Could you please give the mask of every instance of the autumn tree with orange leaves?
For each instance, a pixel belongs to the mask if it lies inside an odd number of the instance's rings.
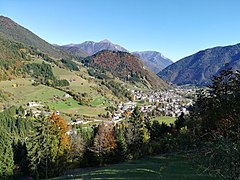
[[[105,163],[111,162],[112,158],[114,154],[114,151],[117,145],[116,142],[113,132],[113,126],[110,124],[101,123],[97,128],[97,132],[94,139],[94,146],[93,148],[94,152],[98,159],[100,164]]]
[[[50,123],[50,130],[51,130],[53,134],[57,136],[59,140],[59,142],[58,146],[61,151],[69,150],[70,146],[70,138],[68,134],[66,133],[69,131],[69,127],[66,123],[64,119],[59,115],[58,115],[55,113],[54,113],[49,117]]]

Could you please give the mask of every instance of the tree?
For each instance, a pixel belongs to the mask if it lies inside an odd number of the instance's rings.
[[[49,118],[50,124],[49,128],[51,135],[55,138],[51,141],[50,146],[50,155],[51,159],[50,164],[52,166],[51,169],[51,175],[54,176],[58,175],[64,172],[64,171],[67,167],[68,160],[69,156],[70,146],[70,138],[68,134],[67,133],[69,130],[69,128],[65,121],[61,116],[56,114],[57,113],[53,113]]]
[[[240,110],[240,75],[238,71],[234,73],[231,69],[227,69],[222,71],[219,76],[213,78],[213,83],[209,88],[209,90],[203,90],[198,94],[198,98],[190,112],[190,120],[187,127],[202,136],[206,138],[211,138],[212,134],[224,135],[224,137],[239,138],[238,132],[240,128],[239,114]]]
[[[48,118],[43,117],[39,117],[35,120],[34,129],[34,133],[29,137],[28,146],[28,152],[29,166],[32,173],[36,178],[43,177],[48,178],[46,177],[60,175],[64,170],[67,166],[67,162],[70,145],[70,140],[68,134],[67,136],[68,127],[66,123],[62,117],[54,113]]]
[[[7,178],[12,176],[13,174],[14,161],[13,158],[12,143],[12,139],[11,141],[10,135],[5,129],[0,126],[0,161],[0,178]]]
[[[67,133],[69,130],[69,128],[64,119],[60,116],[55,113],[53,113],[49,118],[50,123],[50,127],[51,133],[53,133],[59,140],[59,150],[64,152],[66,150],[67,152],[70,148],[70,138],[68,134]]]
[[[48,177],[48,163],[50,160],[49,151],[50,147],[49,145],[53,137],[50,134],[48,120],[47,122],[45,118],[38,118],[35,120],[34,125],[34,132],[28,137],[27,146],[28,155],[29,163],[29,168],[31,173],[35,178],[39,178]]]
[[[115,124],[114,130],[116,142],[115,157],[116,161],[119,162],[123,162],[126,158],[127,148],[127,144],[126,142],[124,132],[125,134],[124,128],[124,124],[117,124],[116,126]]]
[[[27,172],[26,150],[24,141],[25,141],[27,133],[31,130],[31,122],[26,119],[21,118],[23,110],[21,107],[18,110],[16,107],[12,107],[8,109],[7,109],[0,113],[0,145],[1,143],[0,152],[0,176],[10,176],[13,172],[16,173],[22,174],[23,172]]]
[[[97,132],[94,138],[94,151],[99,160],[100,164],[104,163],[105,162],[109,163],[112,159],[113,153],[116,147],[116,141],[113,132],[113,127],[111,126],[113,125],[101,123],[97,128]]]
[[[184,117],[184,113],[182,112],[180,116],[176,119],[174,123],[175,125],[175,129],[179,132],[182,127],[184,127],[185,118]]]
[[[78,168],[81,163],[82,163],[84,154],[86,152],[87,140],[85,139],[83,134],[82,133],[80,134],[72,134],[71,137],[71,141],[70,145],[71,145],[70,149],[70,153],[71,165],[72,163],[71,167],[76,168],[77,166]]]
[[[144,121],[145,118],[144,117],[141,113],[139,108],[137,105],[134,110],[132,114],[132,116],[129,121],[130,125],[128,126],[131,128],[132,134],[132,142],[129,147],[129,149],[133,155],[133,157],[137,158],[143,155],[143,150],[148,142],[150,138],[150,135],[147,128],[146,127]]]
[[[209,90],[202,91],[198,94],[198,98],[191,110],[187,123],[188,128],[192,134],[202,142],[200,149],[199,156],[196,158],[199,164],[208,172],[216,174],[224,179],[240,179],[239,163],[240,161],[239,153],[240,149],[240,118],[239,114],[240,110],[240,75],[239,71],[234,72],[230,67],[228,69],[221,71],[218,76],[214,77],[212,85],[209,86]]]
[[[152,124],[149,129],[150,133],[151,140],[157,141],[159,140],[165,136],[170,132],[170,127],[165,123],[163,121],[161,125],[159,122],[160,121],[154,120],[152,123]]]
[[[28,154],[27,150],[26,143],[19,140],[18,141],[17,143],[12,145],[13,149],[14,157],[14,162],[15,166],[14,170],[15,172],[14,174],[26,175],[29,174],[28,166],[30,165],[28,163],[27,152]]]

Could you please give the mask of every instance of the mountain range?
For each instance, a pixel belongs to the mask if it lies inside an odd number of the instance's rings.
[[[105,39],[99,42],[90,41],[86,41],[80,44],[71,44],[60,46],[58,46],[68,52],[75,57],[85,57],[88,55],[92,55],[103,50],[120,51],[125,52],[129,52],[128,50],[121,46],[117,44],[115,44],[110,41]],[[145,63],[146,67],[150,70],[156,74],[161,70],[173,63],[171,60],[163,56],[160,52],[152,51],[142,51],[138,52],[132,52],[133,55],[136,56]]]
[[[225,68],[227,64],[235,70],[240,68],[240,44],[216,47],[203,50],[182,59],[172,64],[170,60],[166,58],[160,53],[152,51],[137,52],[129,53],[126,49],[107,40],[105,40],[98,42],[89,41],[76,45],[72,44],[59,47],[50,44],[25,28],[6,17],[0,15],[0,68],[1,72],[0,79],[7,79],[19,73],[19,72],[15,70],[28,61],[28,57],[31,55],[41,55],[46,61],[52,58],[56,61],[63,58],[69,61],[60,61],[60,64],[68,62],[68,66],[73,65],[70,61],[75,58],[84,62],[84,64],[92,68],[101,68],[104,72],[108,71],[115,77],[125,80],[135,80],[145,84],[149,87],[159,87],[167,85],[160,79],[179,85],[190,84],[202,86],[205,86],[210,84],[212,78],[217,75],[221,70]],[[160,69],[165,68],[158,73],[159,79],[147,69],[149,69],[155,73]],[[106,49],[109,51],[102,51]]]
[[[56,65],[67,68],[75,69],[76,64],[72,61],[74,58],[73,54],[71,54],[64,50],[60,47],[52,45],[42,39],[27,29],[19,25],[10,19],[6,17],[0,16],[0,42],[1,40],[0,49],[0,70],[8,69],[4,74],[3,78],[0,79],[8,79],[15,72],[16,77],[18,73],[26,73],[21,71],[16,71],[16,69],[20,69],[25,64],[31,63],[32,57],[36,58],[40,56],[42,57],[42,59],[48,62],[54,62]],[[88,58],[83,58],[87,56],[83,51],[75,49],[75,52],[79,52],[79,57],[85,60],[82,62],[87,62],[85,59],[90,60],[91,63],[86,64],[91,66],[96,72],[100,68],[104,70],[104,74],[112,73],[113,77],[111,78],[119,78],[126,81],[133,82],[136,80],[141,83],[148,87],[156,88],[162,88],[167,85],[158,77],[154,74],[150,72],[140,60],[132,54],[125,52],[126,50],[121,47],[117,45],[113,46],[119,50],[124,50],[122,51],[101,51],[92,56],[88,56]],[[110,47],[113,44],[106,40],[104,40],[98,45],[95,46],[101,48],[100,45],[101,43],[106,44]],[[69,45],[68,48],[72,50],[74,49],[74,46]]]
[[[210,84],[213,77],[219,74],[219,72],[225,68],[226,64],[234,69],[240,69],[240,43],[235,45],[225,46],[221,47],[217,47],[211,48],[197,52],[197,53],[190,56],[184,58],[169,66],[158,73],[158,76],[164,80],[178,85],[189,84],[197,85],[201,86],[205,86]]]

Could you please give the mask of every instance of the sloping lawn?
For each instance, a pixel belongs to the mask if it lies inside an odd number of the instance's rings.
[[[100,180],[111,179],[118,179],[125,180],[123,179],[148,180],[162,179],[165,180],[174,180],[178,179],[187,180],[205,180],[218,179],[204,174],[198,174],[196,170],[192,168],[186,157],[182,155],[174,155],[170,156],[158,156],[132,161],[125,163],[117,164],[105,167],[97,168],[93,168],[81,169],[77,170],[69,176],[64,176],[54,179],[96,179]]]

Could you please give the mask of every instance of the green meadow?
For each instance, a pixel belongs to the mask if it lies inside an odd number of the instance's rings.
[[[96,99],[93,99],[92,104],[94,106],[89,106],[81,105],[76,101],[74,99],[70,98],[63,100],[63,95],[64,97],[65,92],[58,90],[54,88],[43,85],[33,86],[31,80],[32,79],[17,79],[10,81],[0,81],[0,90],[4,91],[9,96],[6,100],[1,102],[2,107],[5,106],[19,105],[23,105],[31,101],[38,101],[43,104],[47,105],[53,110],[58,110],[61,112],[69,114],[78,113],[76,114],[91,116],[96,116],[100,113],[105,113],[105,106],[101,105],[104,100],[102,96],[96,96]]]

